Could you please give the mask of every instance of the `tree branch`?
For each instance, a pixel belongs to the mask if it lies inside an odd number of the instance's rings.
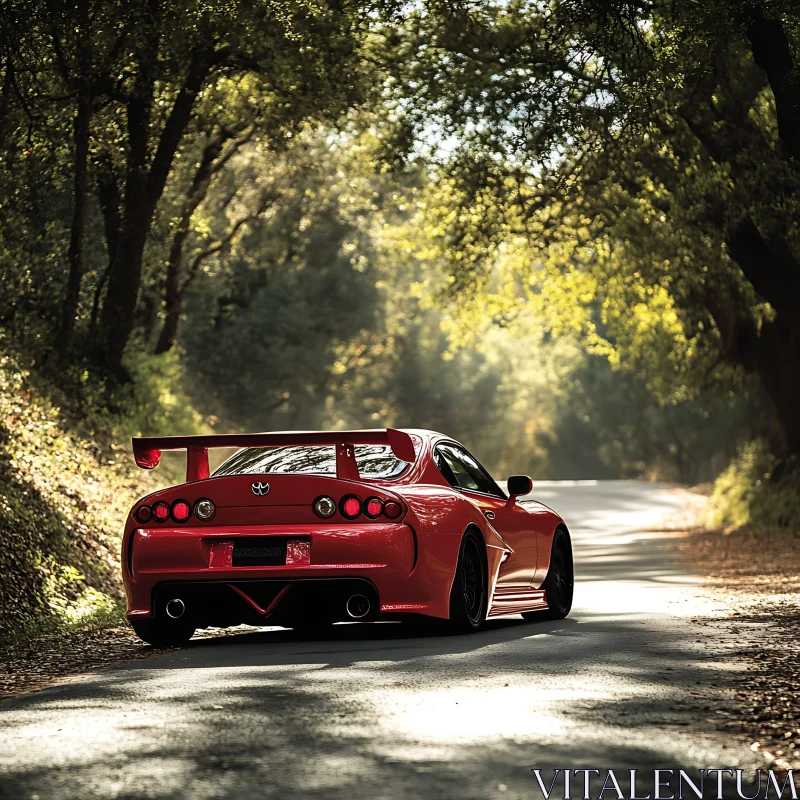
[[[193,259],[185,281],[180,290],[182,297],[197,274],[204,260],[228,247],[243,226],[249,222],[253,221],[266,212],[277,200],[279,195],[275,193],[265,192],[259,205],[254,211],[238,220],[228,231],[222,239],[209,247],[200,251]]]
[[[776,311],[796,314],[800,305],[800,265],[783,242],[768,243],[763,237],[752,220],[747,216],[739,222],[727,237],[727,248],[730,256],[739,266],[757,293],[771,304]]]
[[[202,87],[211,65],[211,61],[206,54],[195,51],[191,56],[189,70],[185,80],[179,91],[162,131],[155,154],[150,165],[146,187],[146,196],[149,210],[154,210],[162,194],[178,147],[191,117],[192,108],[198,93]]]

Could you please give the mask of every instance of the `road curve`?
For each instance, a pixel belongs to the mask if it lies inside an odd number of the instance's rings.
[[[691,619],[720,613],[698,583],[673,556],[665,520],[674,519],[687,502],[688,494],[659,484],[620,482],[537,483],[532,494],[564,515],[574,540],[577,585],[573,613],[563,622],[530,624],[515,616],[492,620],[480,634],[459,637],[425,636],[397,624],[339,625],[321,641],[277,629],[197,641],[184,649],[114,668],[0,704],[0,798],[104,798],[452,798],[541,798],[531,768],[683,768],[753,766],[755,755],[714,729],[713,703],[731,672],[741,668],[732,655],[737,642],[722,624],[704,628]]]

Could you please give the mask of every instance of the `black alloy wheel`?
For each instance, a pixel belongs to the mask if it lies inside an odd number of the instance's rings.
[[[474,533],[467,533],[462,540],[456,572],[451,592],[450,611],[450,628],[457,632],[470,632],[479,630],[486,618],[487,608],[487,586],[485,562],[482,547]]]

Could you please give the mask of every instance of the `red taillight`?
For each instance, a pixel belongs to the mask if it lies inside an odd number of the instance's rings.
[[[348,519],[354,519],[360,515],[362,511],[362,502],[360,498],[354,495],[346,495],[340,502],[340,511],[343,516]]]
[[[152,505],[152,517],[158,522],[164,522],[169,518],[170,512],[170,507],[166,502],[160,501]]]
[[[371,497],[366,502],[364,508],[364,513],[368,518],[375,519],[381,515],[383,511],[383,503],[381,499],[376,497]]]
[[[180,499],[173,502],[171,509],[172,518],[178,523],[185,523],[190,517],[192,512],[190,504],[186,501]]]
[[[135,517],[138,522],[142,524],[149,522],[152,516],[150,507],[145,505],[138,508],[135,513]]]
[[[402,512],[402,508],[397,502],[393,501],[387,501],[383,507],[383,512],[386,517],[393,519],[399,517]]]

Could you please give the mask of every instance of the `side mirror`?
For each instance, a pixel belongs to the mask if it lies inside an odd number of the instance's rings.
[[[516,475],[508,478],[507,483],[507,487],[510,502],[512,502],[519,496],[527,495],[532,491],[533,485],[532,479],[528,476],[524,475]]]

